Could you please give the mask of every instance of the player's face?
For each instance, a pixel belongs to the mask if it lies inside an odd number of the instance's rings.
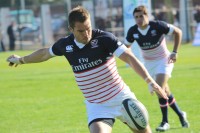
[[[149,22],[148,16],[142,12],[136,12],[135,14],[134,12],[134,17],[137,25],[138,25],[139,28],[144,29],[146,28]]]
[[[70,29],[73,34],[74,34],[76,41],[77,41],[81,43],[86,44],[91,40],[92,36],[92,30],[91,23],[90,19],[87,19],[86,21],[82,23],[80,22],[75,22],[75,25],[73,29],[71,27]]]

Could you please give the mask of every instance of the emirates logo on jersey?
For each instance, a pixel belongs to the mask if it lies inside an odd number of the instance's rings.
[[[98,40],[96,38],[95,40],[91,40],[91,48],[95,48],[98,47],[97,42],[98,44]]]
[[[66,47],[66,52],[73,52],[73,45],[69,45],[67,46]]]

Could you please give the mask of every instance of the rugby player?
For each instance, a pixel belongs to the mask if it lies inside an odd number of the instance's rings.
[[[180,110],[176,101],[169,88],[168,81],[171,76],[172,71],[175,63],[177,59],[177,55],[179,47],[181,43],[182,36],[182,32],[179,28],[165,22],[157,20],[158,21],[150,21],[148,15],[147,8],[144,6],[139,6],[134,9],[133,14],[136,24],[129,29],[125,40],[125,44],[129,47],[136,41],[141,49],[144,64],[149,73],[154,79],[162,88],[167,94],[168,100],[157,94],[160,107],[162,114],[162,120],[160,124],[156,129],[158,131],[165,131],[171,128],[168,121],[168,105],[172,108],[178,116],[180,120],[182,127],[186,128],[190,127],[186,117],[186,112]],[[174,38],[174,45],[172,53],[167,48],[165,36],[171,34]],[[151,88],[151,86],[148,87]]]

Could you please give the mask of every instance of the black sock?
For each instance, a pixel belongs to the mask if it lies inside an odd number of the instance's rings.
[[[179,117],[182,117],[182,112],[179,108],[177,103],[176,102],[176,101],[172,94],[168,97],[168,99],[169,97],[168,102],[170,106],[175,112]]]
[[[168,104],[167,100],[163,98],[159,98],[160,107],[162,114],[162,122],[167,122],[168,124]]]

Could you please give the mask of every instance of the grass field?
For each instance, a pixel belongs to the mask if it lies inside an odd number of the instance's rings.
[[[17,51],[13,52],[0,53],[0,133],[88,133],[86,112],[85,110],[84,99],[74,80],[73,74],[68,64],[63,57],[58,57],[43,63],[22,65],[16,68],[12,68],[7,66],[6,58],[13,53],[20,55],[25,55],[32,51]],[[169,122],[171,126],[171,130],[167,131],[167,133],[200,133],[200,56],[200,47],[195,47],[188,44],[186,45],[182,45],[179,51],[179,58],[175,66],[170,82],[171,89],[176,99],[182,110],[186,111],[188,115],[188,119],[191,125],[190,129],[185,129],[181,128],[178,118],[173,111],[169,107]],[[135,93],[137,97],[148,109],[150,117],[150,124],[154,133],[161,119],[161,115],[156,96],[151,96],[148,91],[147,86],[142,79],[135,74],[130,68],[125,67],[125,63],[117,60],[119,71],[125,81]],[[117,120],[113,129],[113,133],[130,133],[129,129],[123,124]],[[173,46],[169,45],[169,49]]]

